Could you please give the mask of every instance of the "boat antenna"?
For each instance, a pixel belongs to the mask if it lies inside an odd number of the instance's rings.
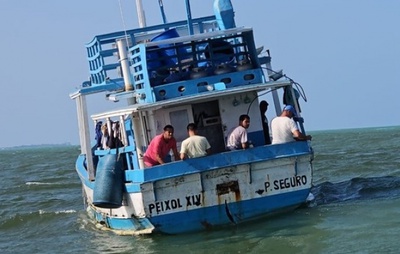
[[[286,78],[296,87],[298,92],[305,102],[307,102],[307,98],[305,92],[303,88],[299,83],[295,81],[291,78],[285,74],[278,72],[266,67],[263,68],[265,69],[272,72],[276,74],[282,75],[281,77],[285,77]]]
[[[164,9],[162,0],[157,1],[159,2],[159,5],[163,21],[164,24],[168,23],[167,22],[167,21]]]
[[[190,4],[190,0],[186,0],[185,3],[186,1],[186,5],[187,19],[188,29],[189,35],[193,35],[194,34],[193,30],[192,21],[192,17]]]

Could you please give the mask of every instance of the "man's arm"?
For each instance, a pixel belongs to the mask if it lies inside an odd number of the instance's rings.
[[[172,148],[175,160],[177,161],[182,159],[180,156],[180,154],[178,152],[176,147],[175,147],[173,148]]]
[[[157,148],[155,152],[155,156],[154,156],[156,160],[160,165],[166,163],[162,160],[165,158],[161,158],[160,153],[161,155],[161,148],[162,144],[161,143],[161,139],[155,139],[154,142],[155,142],[154,144],[156,148]]]
[[[155,158],[160,165],[163,164],[164,164],[164,162],[162,158],[160,157],[159,153],[156,153]]]
[[[312,136],[310,135],[305,135],[298,130],[294,130],[296,131],[293,131],[293,136],[295,140],[300,141],[311,140],[312,138]]]
[[[187,158],[187,155],[186,154],[181,152],[180,155],[180,159],[183,160]]]

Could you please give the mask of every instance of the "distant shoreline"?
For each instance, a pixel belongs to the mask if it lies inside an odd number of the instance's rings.
[[[9,149],[22,149],[39,148],[43,148],[60,147],[64,147],[77,146],[79,145],[68,143],[70,142],[65,142],[67,143],[53,144],[44,144],[26,145],[13,146],[5,147],[0,147],[0,150]]]
[[[308,133],[312,133],[331,132],[354,131],[366,130],[375,129],[383,129],[400,128],[400,125],[397,125],[393,126],[386,126],[366,127],[354,128],[348,127],[350,128],[335,129],[315,130],[308,130]],[[0,147],[0,150],[9,149],[21,149],[36,148],[57,147],[78,146],[80,145],[78,144],[73,144],[69,142],[64,142],[66,143],[52,144],[43,144],[25,145],[21,145],[4,147]]]

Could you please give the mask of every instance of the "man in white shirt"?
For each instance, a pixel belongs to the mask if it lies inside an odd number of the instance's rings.
[[[309,135],[305,135],[299,131],[298,126],[292,118],[297,115],[294,107],[290,105],[286,105],[283,110],[280,116],[274,118],[271,122],[272,140],[272,144],[278,144],[290,142],[297,140],[299,141],[310,140],[313,138]]]
[[[205,137],[197,135],[197,126],[193,123],[189,123],[187,127],[187,129],[189,137],[183,141],[182,140],[181,146],[180,157],[182,160],[190,158],[202,157],[203,156],[210,154],[211,150],[211,147],[208,141]]]

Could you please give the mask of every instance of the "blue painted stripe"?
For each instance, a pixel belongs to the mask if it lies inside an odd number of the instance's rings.
[[[187,211],[164,215],[154,216],[148,219],[155,228],[156,231],[169,234],[176,234],[188,232],[204,230],[233,224],[229,218],[226,211],[225,204],[221,205]],[[306,189],[293,192],[287,193],[244,201],[232,203],[228,203],[229,210],[235,223],[239,224],[248,221],[262,218],[263,217],[288,210],[289,208],[293,209],[304,203],[311,189]],[[120,230],[134,230],[138,229],[137,223],[137,219],[133,218],[121,219],[123,218],[106,217],[106,224],[113,229]],[[103,216],[93,211],[97,220],[104,220]]]
[[[242,164],[262,162],[270,160],[274,160],[280,158],[286,158],[305,155],[310,155],[313,153],[310,148],[307,142],[294,142],[285,144],[263,146],[250,149],[226,152],[203,157],[169,163],[149,168],[143,169],[125,170],[125,179],[133,184],[128,184],[126,189],[129,193],[136,192],[140,192],[140,184],[144,182],[152,182],[175,177],[218,169]],[[93,189],[94,183],[88,180],[87,172],[84,166],[84,155],[80,155],[76,163],[76,168],[83,183]]]
[[[228,217],[225,210],[225,204],[217,206],[165,215],[149,218],[151,222],[156,228],[157,231],[170,234],[175,234],[193,231],[197,231],[212,228],[218,226],[228,225],[233,224]],[[268,197],[255,199],[233,203],[228,203],[228,206],[234,220],[237,224],[256,219],[265,216],[270,215],[281,210],[293,209],[303,203],[306,199],[310,190],[308,189],[299,191],[276,195]]]

